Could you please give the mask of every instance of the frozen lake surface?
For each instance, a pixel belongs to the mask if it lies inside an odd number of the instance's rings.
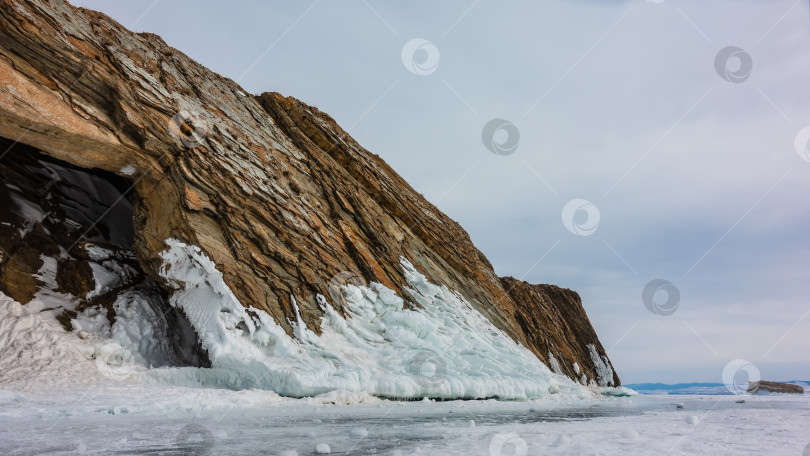
[[[231,454],[303,455],[316,454],[316,445],[328,445],[331,454],[376,455],[436,455],[459,454],[505,456],[551,454],[604,455],[635,454],[732,454],[805,455],[810,441],[810,400],[806,397],[766,396],[645,396],[575,400],[520,402],[476,401],[424,402],[382,401],[369,396],[354,394],[333,394],[311,399],[285,399],[266,391],[238,391],[129,385],[111,385],[66,393],[30,393],[0,392],[0,453],[13,455],[56,454],[132,454],[136,455]]]

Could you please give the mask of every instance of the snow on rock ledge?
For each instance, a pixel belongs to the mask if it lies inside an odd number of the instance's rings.
[[[317,299],[324,312],[320,336],[308,329],[302,321],[292,322],[297,338],[292,338],[265,312],[255,308],[244,308],[225,283],[215,264],[196,247],[169,238],[160,274],[177,289],[171,297],[171,304],[182,309],[198,333],[202,345],[208,352],[214,369],[152,369],[152,378],[173,383],[193,382],[235,389],[260,388],[295,397],[311,396],[337,390],[364,392],[391,398],[475,398],[496,397],[504,399],[540,398],[558,392],[568,395],[589,396],[590,392],[563,376],[553,373],[527,349],[519,345],[494,326],[457,293],[430,283],[406,259],[401,259],[410,297],[420,307],[404,310],[404,300],[378,282],[366,287],[348,285],[345,289],[348,318],[344,318],[320,294]]]

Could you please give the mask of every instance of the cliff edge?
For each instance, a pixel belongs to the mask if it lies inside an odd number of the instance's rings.
[[[496,327],[530,351],[554,371],[588,385],[619,386],[619,380],[584,311],[577,293],[549,285],[533,285],[497,276],[486,258],[473,244],[465,231],[407,184],[382,159],[361,147],[330,116],[293,98],[271,93],[248,95],[234,81],[215,74],[152,34],[131,32],[103,14],[72,6],[64,0],[1,0],[0,13],[0,171],[5,185],[0,192],[4,227],[0,227],[0,290],[25,305],[46,280],[34,277],[52,257],[62,291],[72,291],[84,304],[65,313],[65,325],[90,302],[116,290],[99,290],[92,278],[100,260],[88,253],[90,241],[111,251],[132,249],[134,256],[119,255],[142,284],[152,281],[160,288],[153,295],[177,293],[162,266],[168,238],[197,247],[214,265],[240,304],[266,312],[288,334],[296,337],[296,320],[319,335],[325,311],[317,296],[326,296],[338,314],[351,319],[340,293],[342,285],[379,283],[406,298],[410,286],[403,258],[430,282],[454,290]],[[89,198],[99,207],[85,221],[69,229],[58,229],[46,215],[61,214],[59,220],[80,218],[68,209]],[[38,219],[9,209],[26,196],[39,207],[54,206]],[[204,366],[199,347],[186,357]],[[95,191],[70,191],[92,180]],[[60,205],[52,198],[49,185],[59,188]],[[128,210],[108,209],[123,201]],[[117,239],[113,230],[129,230]],[[421,305],[406,299],[405,306]],[[108,220],[118,213],[119,223]]]

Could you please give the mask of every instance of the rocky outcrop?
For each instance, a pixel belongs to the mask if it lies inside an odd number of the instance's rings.
[[[783,394],[795,394],[804,395],[804,389],[801,385],[786,383],[763,381],[758,381],[756,382],[749,382],[747,392],[750,394],[772,393]]]
[[[534,285],[507,276],[500,280],[504,289],[516,304],[515,319],[527,338],[527,344],[545,363],[558,372],[581,381],[585,378],[599,380],[600,372],[603,377],[610,376],[609,382],[618,386],[620,382],[585,312],[578,294],[572,290],[550,285]],[[603,378],[603,383],[607,383],[609,379]]]
[[[235,82],[211,72],[152,34],[130,32],[103,14],[71,6],[65,0],[0,0],[0,137],[4,138],[3,161],[15,153],[40,155],[112,181],[132,210],[131,246],[140,272],[157,281],[166,239],[174,238],[199,247],[215,264],[241,303],[269,313],[290,335],[296,312],[289,297],[295,295],[303,321],[317,333],[322,312],[315,295],[335,296],[335,288],[350,281],[379,282],[406,297],[400,257],[406,258],[431,281],[459,292],[492,323],[566,375],[589,382],[620,384],[583,310],[578,296],[569,290],[500,279],[464,230],[420,195],[377,156],[363,149],[331,117],[297,100],[274,93],[249,96]],[[56,234],[48,229],[38,241],[36,225],[27,233],[2,232],[2,289],[23,303],[38,289],[34,274],[41,267],[39,254]],[[86,263],[62,262],[56,272],[80,294],[88,288]],[[63,235],[67,238],[55,245],[76,248],[93,236],[97,243],[111,240],[92,223]],[[2,214],[12,226],[19,214]],[[80,252],[68,252],[73,260],[82,260]],[[343,313],[339,298],[332,304]],[[15,167],[7,165],[4,180]]]

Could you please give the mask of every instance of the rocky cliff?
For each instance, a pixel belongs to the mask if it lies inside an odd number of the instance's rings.
[[[0,290],[24,304],[49,280],[41,277],[43,265],[53,259],[54,290],[76,296],[78,307],[65,310],[61,320],[69,330],[74,313],[92,304],[107,306],[123,286],[154,287],[154,297],[174,292],[161,266],[167,238],[198,247],[214,264],[241,304],[266,312],[291,336],[298,316],[310,329],[319,334],[324,310],[317,297],[323,294],[343,317],[349,316],[341,297],[341,285],[379,283],[406,298],[408,285],[400,259],[407,259],[428,280],[460,293],[477,311],[554,370],[582,382],[618,386],[619,382],[575,292],[548,285],[533,285],[499,276],[462,228],[416,192],[380,158],[362,148],[330,116],[295,99],[274,93],[248,95],[235,82],[213,73],[150,33],[133,33],[103,14],[75,7],[62,0],[0,0],[0,172],[2,176],[0,220]],[[128,268],[134,272],[104,288],[97,284],[99,267],[114,272]],[[198,348],[176,356],[203,367],[206,363]],[[103,246],[107,253],[101,258],[92,254],[93,246]],[[169,326],[176,326],[184,316],[172,315]]]
[[[804,388],[800,385],[780,382],[760,381],[753,382],[749,381],[747,392],[749,394],[767,394],[771,393],[776,394],[795,394],[804,395]]]

